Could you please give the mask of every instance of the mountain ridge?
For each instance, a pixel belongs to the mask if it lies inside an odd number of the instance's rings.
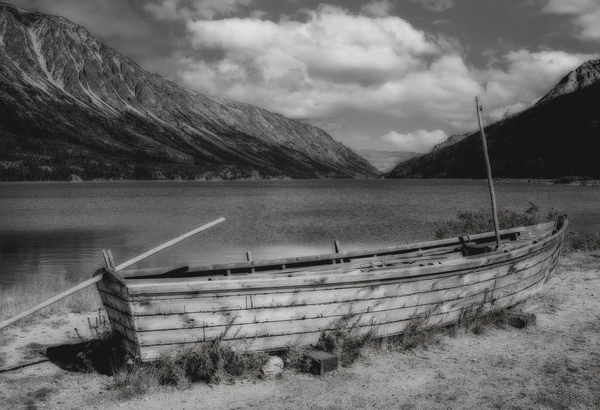
[[[596,109],[600,102],[600,60],[591,60],[569,73],[531,108],[488,125],[485,129],[493,175],[500,178],[556,179],[569,176],[587,177],[600,180],[600,112]],[[436,149],[430,153],[399,164],[391,171],[385,174],[383,178],[485,178],[485,169],[479,131],[473,131],[454,143]]]
[[[378,176],[379,172],[368,162],[317,127],[291,120],[252,105],[203,94],[176,84],[144,70],[133,61],[97,40],[85,29],[60,16],[52,16],[0,3],[0,128],[4,136],[0,141],[0,180],[128,179],[299,178],[368,178]]]

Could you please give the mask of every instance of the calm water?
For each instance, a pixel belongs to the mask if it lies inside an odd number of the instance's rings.
[[[33,280],[40,275],[61,275],[73,280],[87,279],[102,264],[101,249],[110,249],[119,264],[173,238],[220,217],[225,217],[226,221],[141,263],[139,267],[174,266],[190,263],[207,263],[244,260],[246,251],[251,251],[255,259],[333,252],[333,241],[339,240],[344,251],[407,242],[431,238],[431,222],[454,216],[459,209],[489,207],[489,196],[486,182],[454,180],[294,180],[288,181],[160,182],[70,183],[0,183],[0,285]],[[538,201],[545,212],[550,205],[569,216],[572,229],[585,234],[600,232],[600,187],[554,186],[498,182],[496,188],[499,206],[525,207],[528,200]]]

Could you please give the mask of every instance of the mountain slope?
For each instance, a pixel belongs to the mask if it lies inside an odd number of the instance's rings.
[[[94,39],[85,29],[63,18],[27,11],[0,2],[0,180],[57,180],[73,178],[174,179],[291,177],[296,178],[335,177],[375,177],[379,172],[365,160],[316,127],[294,121],[251,105],[204,95],[177,85],[145,71],[132,61]]]
[[[557,178],[565,176],[585,176],[598,179],[600,175],[600,104],[600,60],[587,62],[563,78],[559,84],[535,105],[527,110],[485,127],[491,165],[494,177],[515,178]],[[472,132],[458,142],[435,150],[429,154],[402,163],[386,174],[385,178],[485,178],[485,168],[479,132]]]

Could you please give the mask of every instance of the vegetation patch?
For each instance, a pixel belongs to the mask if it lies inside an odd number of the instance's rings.
[[[491,209],[474,209],[472,210],[458,210],[456,219],[444,220],[433,223],[433,231],[435,239],[443,239],[461,236],[467,234],[475,234],[493,231],[494,227],[493,218]],[[533,225],[546,221],[550,221],[556,218],[559,213],[553,208],[549,209],[544,217],[539,206],[536,202],[530,201],[524,209],[517,209],[510,207],[498,208],[498,217],[500,229],[507,229]]]
[[[48,395],[55,390],[48,387],[44,387],[34,391],[28,392],[25,398],[24,402],[26,410],[38,410],[38,402],[45,402]],[[44,406],[46,404],[41,404]]]
[[[434,238],[442,239],[461,236],[467,234],[474,234],[494,231],[494,227],[491,209],[475,209],[471,210],[459,210],[455,218],[432,223]],[[500,229],[507,229],[533,225],[554,220],[558,215],[558,211],[551,207],[543,213],[539,204],[530,200],[523,209],[517,209],[510,207],[499,208],[498,215]],[[595,236],[585,236],[573,231],[566,231],[562,252],[568,254],[575,252],[590,252],[600,250],[600,236],[597,232]]]
[[[575,252],[591,252],[600,250],[600,236],[597,232],[595,236],[587,237],[583,236],[576,232],[568,231],[565,236],[563,247],[563,251],[568,254]]]
[[[7,319],[29,309],[33,306],[37,305],[78,284],[79,283],[69,281],[59,276],[53,276],[49,277],[43,277],[33,283],[23,283],[12,285],[4,286],[0,284],[0,319]],[[26,321],[30,321],[35,318],[46,317],[53,314],[69,312],[78,313],[95,311],[98,306],[103,306],[96,289],[91,287],[82,290],[22,320]]]
[[[218,339],[213,342],[199,345],[186,349],[174,355],[163,354],[155,361],[147,363],[132,361],[115,370],[113,388],[117,390],[121,398],[129,398],[141,395],[150,388],[160,386],[172,386],[178,388],[188,388],[192,383],[201,382],[216,384],[223,382],[231,382],[237,378],[258,377],[262,366],[267,362],[269,355],[264,352],[235,351],[229,346],[222,345],[222,339]]]
[[[318,342],[316,348],[338,356],[340,364],[345,367],[349,366],[362,356],[362,351],[375,336],[375,328],[371,326],[366,332],[359,326],[360,316],[353,320],[356,316],[350,312],[336,323],[332,331],[322,333]]]

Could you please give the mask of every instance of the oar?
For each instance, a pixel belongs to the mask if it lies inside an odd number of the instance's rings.
[[[0,330],[16,322],[21,319],[30,315],[77,292],[102,280],[103,276],[104,275],[100,274],[88,280],[30,309],[16,316],[15,316],[0,324]],[[197,228],[194,230],[178,237],[136,257],[115,267],[115,271],[119,271],[124,269],[184,240],[198,233],[208,229],[215,225],[224,221],[224,218],[220,218],[212,222]]]

